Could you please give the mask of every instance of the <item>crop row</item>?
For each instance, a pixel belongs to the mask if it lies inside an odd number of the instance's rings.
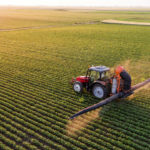
[[[27,134],[28,135],[30,136],[28,137],[33,137],[37,139],[38,139],[40,145],[40,143],[43,143],[44,144],[43,147],[49,150],[50,149],[52,148],[57,149],[62,149],[62,147],[57,144],[59,143],[56,143],[50,140],[49,139],[42,136],[38,133],[31,129],[25,126],[24,125],[23,120],[17,117],[13,118],[13,116],[9,115],[9,113],[5,111],[4,110],[3,114],[0,115],[1,120],[2,120],[7,123],[11,125],[12,126],[11,130],[15,128],[20,131],[22,131],[22,132]]]
[[[0,142],[0,149],[3,150],[7,150],[5,149],[9,150],[13,150],[5,144],[7,144],[8,143],[4,144],[1,140]],[[2,139],[1,136],[0,139]]]
[[[10,106],[7,103],[6,106]],[[18,112],[20,112],[20,110],[18,110]],[[17,111],[17,110],[16,110]]]
[[[43,97],[48,98],[52,96],[56,97],[57,94],[58,99],[59,97],[61,101],[62,97],[58,95],[60,95],[63,94],[64,96],[64,93],[67,97],[68,96],[67,91],[65,92],[58,89],[54,86],[53,85],[51,82],[52,85],[50,85],[54,88],[47,88],[49,89],[45,88],[49,86],[43,86],[43,87],[42,89],[40,84],[36,84],[34,88],[34,84],[32,82],[32,85],[25,81],[23,83],[22,79],[19,80],[18,78],[16,83],[14,80],[15,79],[11,79],[12,77],[10,75],[8,76],[6,73],[5,76],[3,76],[0,78],[6,80],[5,85],[8,81],[12,83],[10,84],[13,85],[13,83],[15,88],[17,86],[15,85],[20,86],[21,86],[22,89],[26,91],[23,92],[29,92],[29,89],[35,92],[32,92],[32,94],[35,93],[33,94],[37,93],[40,97],[40,93],[41,93]],[[73,97],[72,99],[69,95],[69,98],[65,98],[66,103],[68,100],[68,103],[71,99],[71,103],[69,104],[73,103],[71,104],[77,104],[77,102],[78,101],[73,101]],[[57,83],[53,84],[56,85],[56,84]],[[56,90],[54,89],[56,88]],[[81,105],[77,105],[79,106]],[[9,78],[9,81],[8,79]],[[26,89],[28,90],[25,90]],[[59,94],[58,93],[59,91]],[[79,104],[79,101],[78,103]]]
[[[12,92],[13,90],[17,92],[18,92],[18,94],[22,94],[29,97],[36,99],[42,100],[43,100],[44,98],[45,102],[49,102],[48,100],[46,101],[46,98],[50,99],[49,98],[50,98],[50,94],[49,93],[49,97],[47,96],[45,97],[44,95],[44,97],[38,93],[36,95],[34,92],[34,94],[31,92],[24,90],[19,89],[20,86],[18,84],[18,90],[13,88],[12,86]],[[7,87],[7,85],[8,84],[4,83],[6,84],[1,86],[6,86],[7,89],[8,88],[9,89],[11,87]],[[58,96],[56,97],[55,95],[56,98],[60,98],[62,96]],[[55,101],[56,105],[58,102],[59,101]],[[68,107],[70,108],[69,105]],[[21,93],[19,93],[19,92],[20,92]],[[48,93],[47,92],[47,94],[48,94]],[[54,98],[54,97],[53,96],[53,98]],[[39,99],[39,98],[40,98],[41,99]],[[61,104],[61,101],[60,102]],[[67,101],[66,102],[67,104]]]
[[[143,121],[139,121],[141,120],[137,121],[139,122],[139,124],[135,123],[137,122],[136,116],[135,118],[136,115],[132,117],[131,118],[133,119],[126,120],[126,123],[125,120],[124,118],[125,118],[127,114],[121,113],[120,112],[120,116],[121,117],[117,118],[118,112],[116,115],[116,112],[110,113],[112,112],[106,112],[105,116],[108,116],[109,118],[111,117],[115,119],[112,119],[117,121],[118,119],[118,122],[124,122],[125,125],[130,124],[128,127],[127,125],[125,129],[132,128],[134,128],[136,132],[136,129],[140,134],[140,135],[144,136],[148,138],[150,138],[149,126],[148,125],[144,125]]]
[[[50,105],[46,107],[46,106],[41,105],[41,103],[37,104],[39,103],[36,101],[35,102],[32,106],[30,102],[30,104],[28,104],[28,98],[24,99],[26,98],[19,97],[19,99],[17,95],[14,95],[17,93],[11,92],[11,94],[8,90],[6,91],[2,89],[1,94],[2,92],[1,96],[5,97],[7,100],[7,98],[10,99],[10,102],[15,103],[13,104],[18,106],[20,104],[24,105],[22,106],[26,106],[26,107],[24,107],[24,109],[28,110],[29,112],[33,109],[35,110],[33,111],[38,111],[39,109],[40,113],[41,113],[45,116],[52,117],[55,115],[56,115],[55,121],[57,118],[57,121],[66,123],[65,119],[64,121],[62,117],[64,117],[66,112],[64,112],[64,116],[63,116],[60,114],[57,113],[63,113],[63,110],[59,109],[61,110],[59,111],[58,112],[53,110],[56,106],[53,106],[54,105],[50,103],[52,105],[51,107]],[[32,100],[33,99],[29,99],[31,103]],[[28,107],[28,108],[26,108],[27,106]],[[29,108],[30,108],[31,109],[28,109]],[[42,107],[42,111],[41,109]],[[34,103],[34,100],[33,101]]]
[[[108,145],[107,143],[106,145]]]
[[[114,144],[119,147],[123,149],[125,149],[125,147],[129,146],[128,150],[129,149],[132,148],[132,147],[136,149],[140,149],[140,148],[144,147],[148,149],[149,145],[148,143],[144,142],[145,141],[141,138],[142,139],[138,139],[133,136],[130,135],[135,134],[128,131],[124,132],[122,131],[126,131],[120,127],[117,128],[117,129],[113,126],[105,123],[101,124],[96,124],[92,123],[93,126],[89,126],[85,129],[84,130],[85,133],[90,133],[91,135],[93,134],[98,138],[105,138],[105,140],[110,142],[110,143]],[[140,141],[142,140],[143,142]],[[134,144],[133,142],[134,140]],[[118,142],[119,141],[121,142]]]
[[[133,129],[135,128],[130,128],[126,129],[126,126],[128,125],[124,125],[122,122],[118,121],[120,122],[116,122],[116,120],[112,121],[110,121],[110,118],[106,116],[105,117],[104,119],[103,117],[103,122],[98,122],[92,123],[92,126],[96,127],[94,128],[98,128],[100,127],[99,124],[103,124],[101,125],[107,127],[107,129],[112,129],[119,132],[118,135],[116,132],[117,136],[121,135],[119,136],[123,136],[125,135],[130,137],[134,137],[132,138],[137,140],[138,141],[139,139],[139,144],[141,144],[140,141],[143,141],[144,144],[144,141],[148,143],[149,143],[149,139],[148,139],[145,137],[140,135],[138,131],[139,130]],[[123,134],[120,134],[121,133]]]
[[[21,115],[22,114],[15,113],[17,112],[14,113],[9,109],[5,107],[0,106],[3,108],[4,111],[4,109],[9,112],[13,114],[13,115],[17,115],[17,116],[22,118],[23,119],[27,122],[31,122],[30,123],[35,125],[32,126],[36,125],[38,127],[32,128],[35,130],[37,129],[35,128],[40,128],[36,130],[40,130],[42,130],[37,132],[40,132],[42,135],[44,133],[45,136],[52,137],[50,138],[56,141],[60,142],[60,139],[56,139],[58,138],[54,135],[58,135],[59,137],[63,135],[59,134],[61,133],[55,130],[50,128],[50,126],[46,126],[42,124],[39,122],[34,121],[29,119],[29,118],[26,117]],[[50,133],[51,131],[52,135],[47,134],[49,133]],[[19,110],[20,113],[23,112],[23,111]],[[72,148],[75,146],[71,145],[70,149],[72,146]],[[27,115],[25,112],[24,113],[24,115]],[[31,116],[27,116],[29,117],[33,116],[32,114]],[[25,122],[24,126],[26,124]],[[82,144],[79,145],[82,146]],[[43,129],[43,133],[42,131]],[[35,120],[35,117],[34,118]],[[44,131],[45,130],[47,131]],[[48,130],[48,133],[47,132]],[[62,142],[62,139],[61,140]]]
[[[29,98],[35,99],[35,102],[35,103],[39,102],[37,101],[39,98],[41,102],[41,99],[43,100],[42,96],[40,99],[40,96],[38,98],[36,97],[36,100],[35,98],[35,94],[34,96],[31,92],[31,95],[29,95],[30,93],[28,95],[25,91],[25,95],[24,98],[26,98],[31,97]],[[63,108],[66,112],[67,110],[66,106],[64,109],[64,107],[63,107],[59,104],[58,106],[57,104],[58,102],[57,101],[53,103],[53,106],[54,104],[57,109],[55,110],[59,112],[59,110],[63,110]],[[44,100],[44,102],[49,103],[51,106],[52,102],[53,101],[48,102],[50,101]],[[9,92],[12,92],[16,90],[17,89],[14,89]],[[23,93],[24,95],[23,91],[20,91],[21,93],[22,94]],[[42,104],[42,105],[46,105],[47,108],[47,105],[46,104]],[[29,103],[33,103],[32,102],[29,101]],[[19,93],[17,94],[19,97],[20,95],[18,95]],[[69,105],[67,105],[68,108]],[[71,108],[75,108],[73,107],[71,107]],[[28,97],[25,96],[27,95]],[[21,95],[21,97],[23,96]],[[9,87],[8,88],[9,90]],[[32,97],[32,95],[33,95],[33,96]],[[62,104],[63,104],[63,103],[62,102]],[[33,105],[34,105],[34,104],[33,104]],[[70,108],[70,107],[69,107],[69,108]]]
[[[22,114],[16,113],[11,113],[13,112],[9,109],[5,107],[5,110],[3,106],[3,111],[0,110],[1,114],[2,114],[8,117],[9,118],[10,118],[18,123],[20,123],[22,126],[23,128],[24,126],[29,129],[30,129],[30,134],[34,135],[38,140],[40,137],[41,141],[43,138],[44,140],[42,141],[45,142],[51,146],[56,148],[57,149],[66,149],[58,144],[58,143],[61,143],[63,145],[69,145],[68,142],[66,142],[62,140],[55,135],[51,134],[47,131],[43,130],[43,129],[40,124],[40,123],[37,122],[29,119],[29,118],[26,117],[21,115]],[[48,143],[47,140],[44,139],[46,138],[50,139],[52,140],[48,140]],[[49,127],[47,127],[50,131],[52,129]],[[35,135],[36,132],[37,132],[39,133]],[[44,128],[46,128],[46,127],[45,125]],[[15,115],[15,119],[14,117]],[[55,144],[56,142],[57,144]],[[44,135],[44,138],[43,137]]]
[[[0,133],[0,141],[4,143],[6,145],[8,145],[5,147],[1,147],[5,149],[7,147],[8,146],[11,147],[7,149],[13,148],[11,149],[22,150],[26,150],[21,146],[16,144],[16,141],[15,143],[13,138],[12,140],[12,135],[9,139],[8,137],[11,135],[7,133],[7,137],[6,135],[5,137],[3,133]],[[11,138],[11,139],[10,140],[10,138]],[[31,145],[31,147],[32,147],[32,146]]]
[[[7,106],[9,106],[8,103]],[[34,114],[33,111],[32,113]],[[44,122],[43,121],[43,123],[44,123]],[[60,128],[60,130],[61,130],[61,129]]]

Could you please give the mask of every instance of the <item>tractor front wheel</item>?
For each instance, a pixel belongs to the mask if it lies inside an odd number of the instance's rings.
[[[83,84],[81,82],[77,81],[75,83],[74,81],[73,87],[74,91],[78,93],[82,93],[83,89]]]
[[[100,84],[95,84],[92,89],[92,91],[93,95],[97,98],[106,98],[108,93],[108,92],[107,88]]]

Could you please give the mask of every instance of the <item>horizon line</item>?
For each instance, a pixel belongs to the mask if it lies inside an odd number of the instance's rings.
[[[76,4],[76,6],[72,5],[73,6],[69,5],[68,6],[66,5],[67,6],[57,5],[47,5],[49,6],[45,5],[15,5],[11,4],[9,5],[0,5],[0,7],[48,7],[46,8],[51,7],[60,7],[67,8],[72,7],[76,8],[80,7],[85,8],[140,8],[138,9],[142,8],[140,9],[145,8],[150,8],[150,6],[87,6],[81,5],[77,6]]]

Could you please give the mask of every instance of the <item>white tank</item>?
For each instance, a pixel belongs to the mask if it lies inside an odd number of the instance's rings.
[[[112,94],[115,94],[117,91],[117,79],[115,78],[113,78],[112,83]]]

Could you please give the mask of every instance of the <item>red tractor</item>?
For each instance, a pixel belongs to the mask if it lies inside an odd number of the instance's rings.
[[[109,96],[113,95],[122,91],[123,85],[123,81],[120,76],[112,75],[114,76],[110,77],[110,68],[109,68],[105,66],[95,66],[88,68],[86,75],[87,76],[80,76],[74,79],[73,77],[72,82],[74,91],[78,93],[82,93],[84,88],[87,91],[92,92],[95,97],[98,98],[105,98]]]

